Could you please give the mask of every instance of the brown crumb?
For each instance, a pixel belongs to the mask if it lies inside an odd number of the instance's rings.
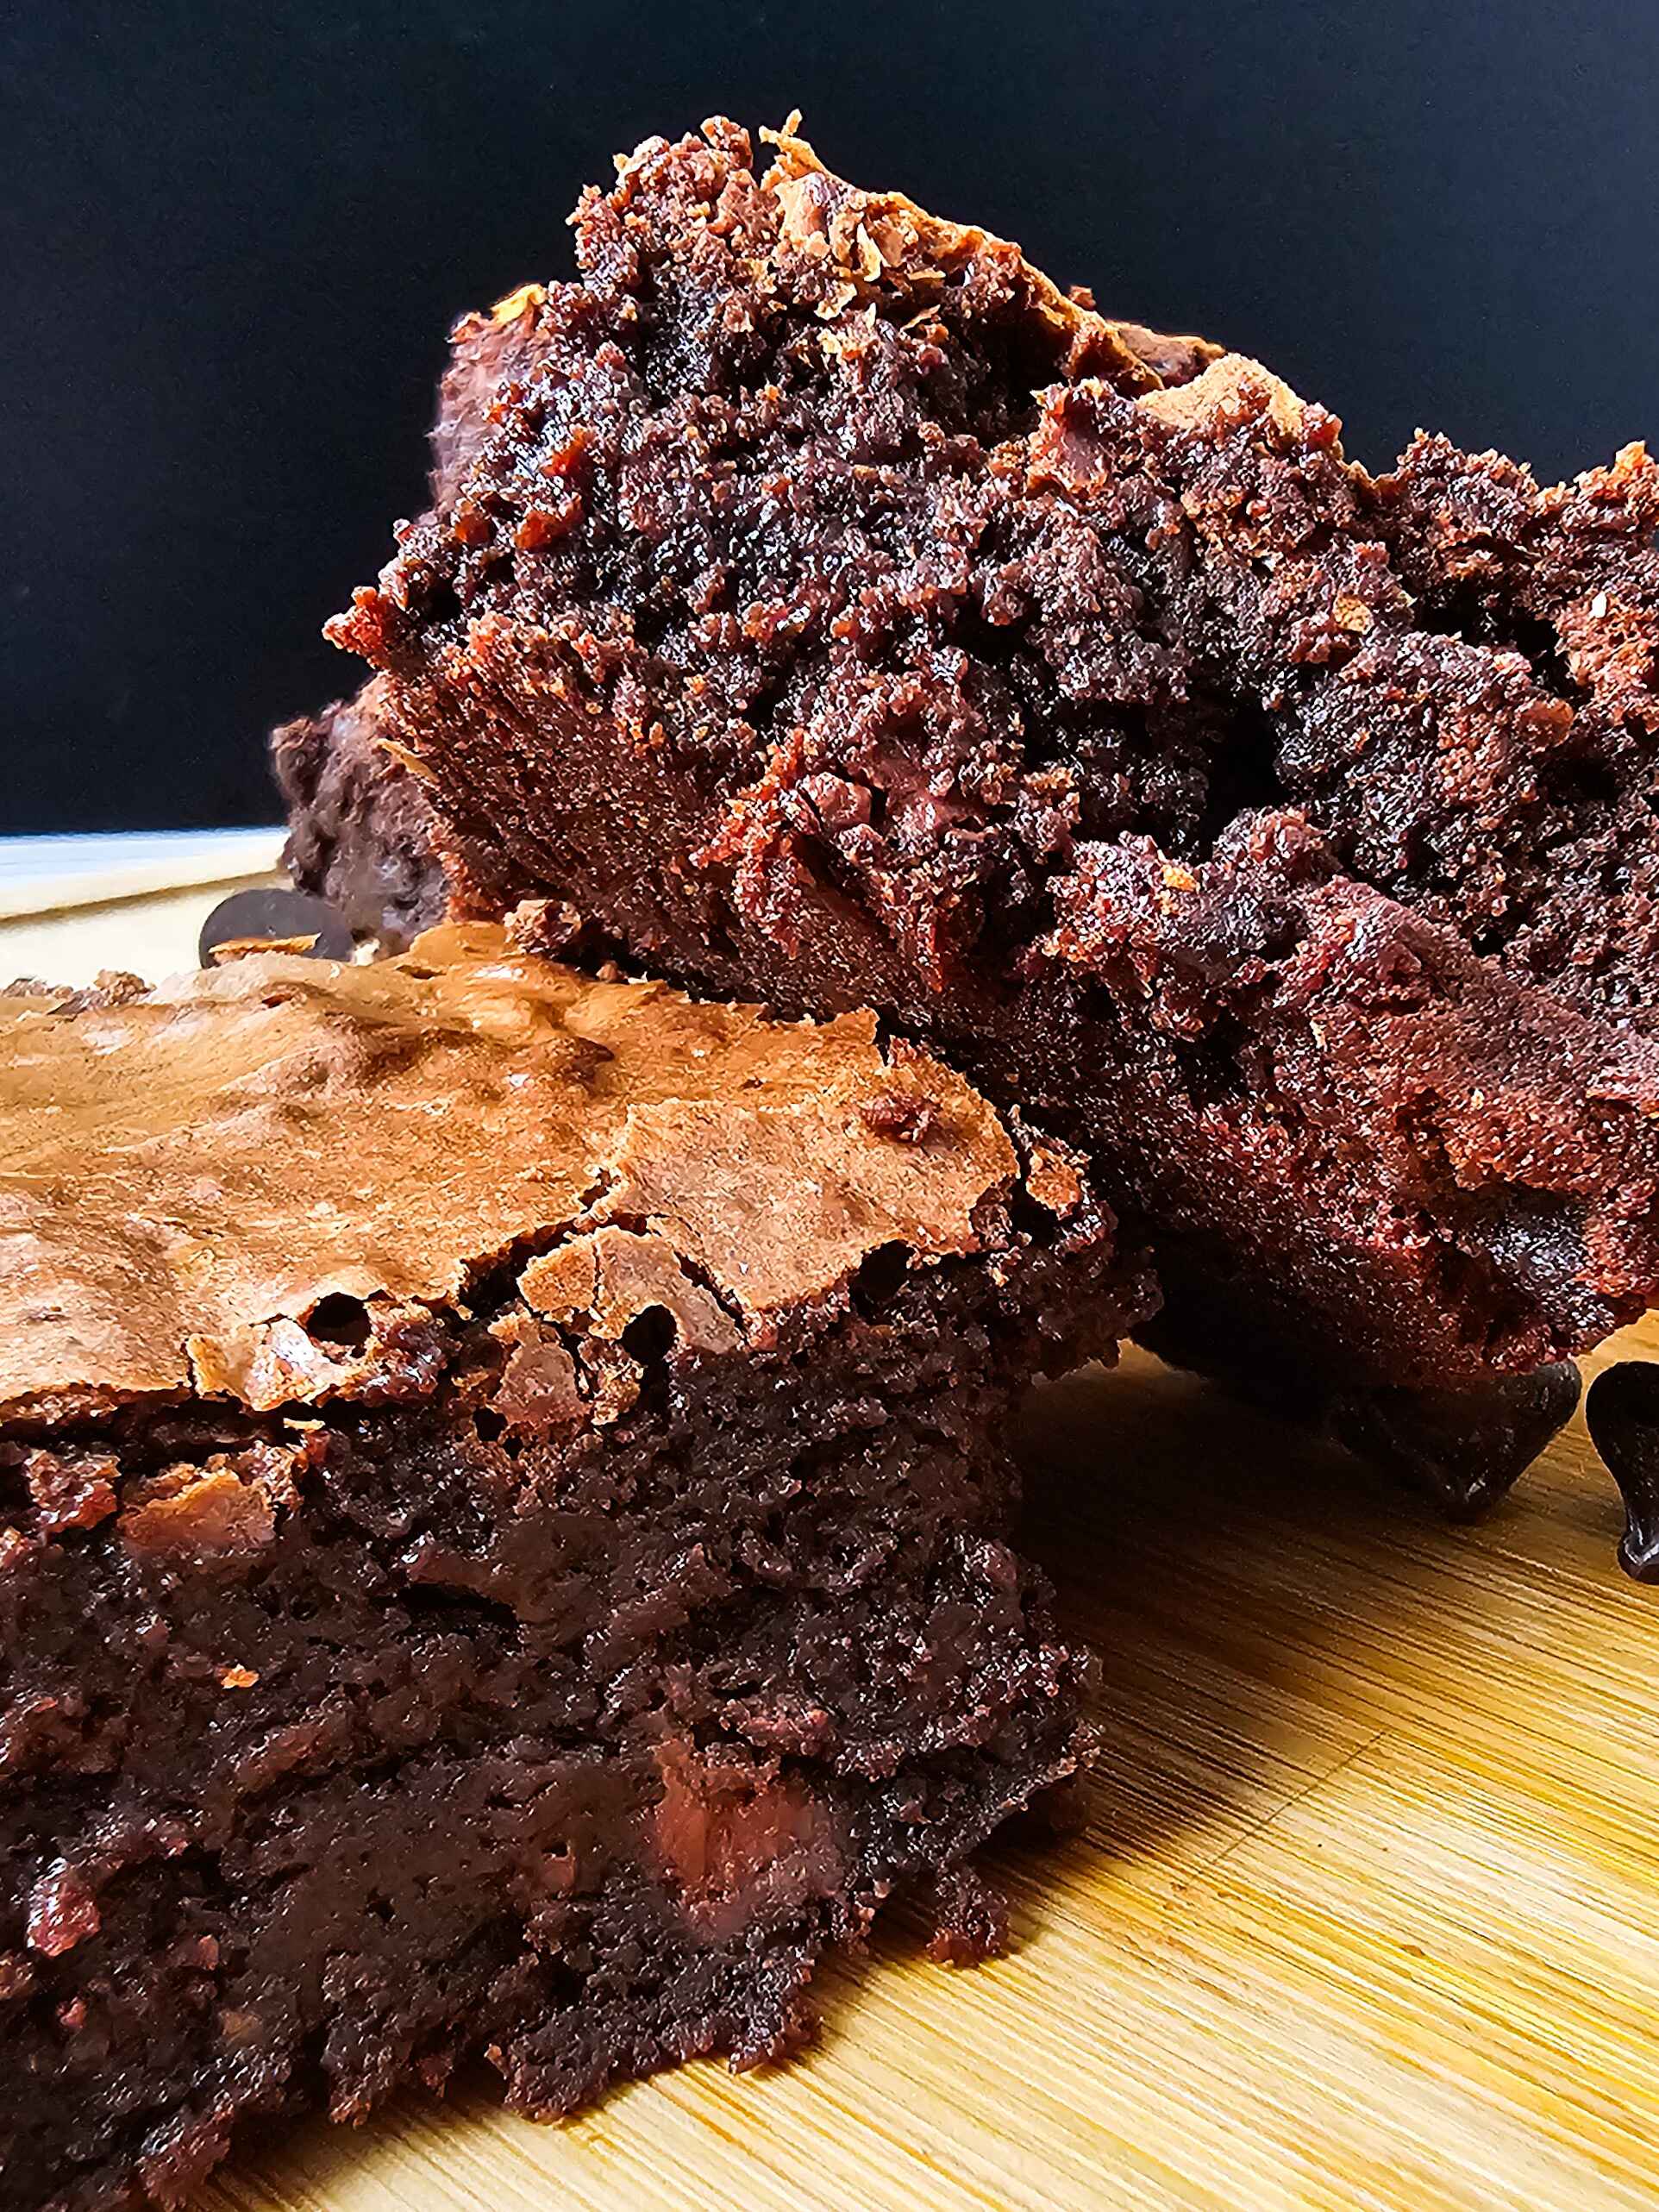
[[[858,1109],[861,1118],[873,1132],[913,1146],[922,1144],[940,1125],[942,1117],[938,1101],[923,1093],[895,1087],[880,1093],[861,1102]]]
[[[58,1958],[97,1933],[101,1925],[100,1908],[78,1870],[60,1860],[35,1883],[30,1895],[27,1939],[31,1948],[47,1958]]]
[[[1010,1939],[1009,1910],[1005,1896],[970,1863],[963,1863],[936,1876],[932,1883],[930,1902],[934,1925],[927,1944],[928,1956],[937,1964],[960,1968],[1006,1954]]]

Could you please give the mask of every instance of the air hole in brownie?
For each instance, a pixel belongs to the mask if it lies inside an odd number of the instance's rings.
[[[867,1255],[854,1275],[851,1286],[852,1300],[857,1311],[867,1317],[873,1316],[891,1303],[909,1273],[909,1249],[903,1242],[892,1241],[880,1246]]]
[[[412,1620],[424,1618],[442,1629],[442,1632],[498,1637],[504,1629],[516,1636],[519,1627],[518,1617],[507,1601],[474,1592],[450,1589],[440,1584],[410,1584],[399,1593],[398,1602]]]
[[[665,1359],[677,1339],[678,1324],[667,1307],[653,1304],[642,1309],[623,1328],[621,1341],[625,1350],[642,1365],[649,1365]]]
[[[518,1273],[524,1263],[527,1254],[474,1270],[465,1291],[466,1304],[474,1313],[488,1314],[512,1302],[516,1295]]]
[[[366,1344],[372,1329],[367,1308],[361,1300],[341,1292],[327,1295],[313,1308],[305,1325],[313,1341],[347,1350],[360,1350]]]
[[[998,1206],[1005,1204],[1005,1218],[1024,1240],[1041,1249],[1050,1249],[1055,1244],[1061,1224],[1049,1208],[1035,1199],[1023,1181],[1016,1184],[1004,1202],[993,1198],[981,1200],[973,1215],[976,1233],[987,1239],[998,1234]]]
[[[1557,696],[1574,702],[1584,698],[1584,687],[1574,679],[1552,623],[1522,614],[1508,605],[1498,609],[1487,604],[1479,589],[1472,588],[1442,591],[1417,601],[1416,619],[1423,629],[1433,634],[1460,637],[1473,644],[1520,652],[1541,686]]]
[[[1620,797],[1620,780],[1608,762],[1589,755],[1575,758],[1562,757],[1545,762],[1542,775],[1552,799],[1562,806],[1613,808]]]
[[[491,1407],[484,1407],[478,1408],[473,1416],[474,1427],[480,1439],[486,1444],[494,1444],[500,1440],[505,1431],[506,1424],[504,1417]]]

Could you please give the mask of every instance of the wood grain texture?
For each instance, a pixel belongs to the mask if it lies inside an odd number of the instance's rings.
[[[248,2143],[203,2200],[216,2212],[620,2212],[655,2205],[704,2212],[968,2212],[1005,2208],[1374,2208],[1375,2212],[1652,2206],[1659,2107],[1659,1595],[1629,1585],[1612,1563],[1619,1507],[1577,1420],[1485,1524],[1456,1531],[1338,1454],[1136,1353],[1115,1374],[1081,1375],[1034,1401],[1023,1434],[1033,1501],[1028,1543],[1060,1582],[1067,1620],[1102,1652],[1103,1764],[1089,1784],[1084,1831],[1058,1845],[1011,1839],[990,1859],[1014,1900],[1017,1950],[1005,1961],[955,1974],[929,1964],[901,1908],[864,1959],[824,1971],[823,2040],[796,2065],[736,2079],[711,2064],[623,2090],[573,2123],[541,2129],[503,2115],[480,2077],[441,2105],[410,2096],[357,2132],[316,2123]],[[1646,1322],[1606,1351],[1659,1353],[1659,1325]]]

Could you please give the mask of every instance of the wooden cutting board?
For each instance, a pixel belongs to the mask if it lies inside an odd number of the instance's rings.
[[[442,2105],[410,2096],[360,2132],[315,2123],[249,2143],[203,2200],[216,2212],[623,2212],[658,2206],[717,2212],[958,2212],[958,2208],[1651,2208],[1659,2194],[1659,1595],[1629,1585],[1613,1565],[1618,1506],[1577,1421],[1483,1526],[1456,1531],[1328,1449],[1133,1352],[1115,1373],[1085,1375],[1040,1394],[1024,1425],[1032,1503],[1028,1543],[1059,1582],[1067,1623],[1102,1652],[1105,1762],[1089,1786],[1085,1831],[1058,1846],[1007,1841],[990,1862],[1013,1899],[1017,1947],[1008,1959],[961,1973],[930,1965],[902,1908],[864,1958],[823,1971],[822,2040],[792,2067],[736,2078],[712,2064],[626,2088],[563,2127],[537,2127],[503,2115],[481,2077]],[[0,970],[28,928],[31,967],[77,981],[101,965],[135,966],[135,944],[189,943],[216,891],[157,912],[111,906],[97,921],[0,924]],[[1659,1349],[1651,1320],[1600,1356]]]

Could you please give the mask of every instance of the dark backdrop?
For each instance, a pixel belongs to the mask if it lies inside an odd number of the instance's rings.
[[[390,521],[420,500],[428,400],[454,314],[570,265],[564,218],[580,184],[648,132],[677,133],[720,109],[754,126],[801,105],[806,131],[835,167],[1015,236],[1059,279],[1090,281],[1107,310],[1204,332],[1261,356],[1345,417],[1350,450],[1379,463],[1421,422],[1522,454],[1552,475],[1595,461],[1659,421],[1659,0],[1211,0],[1016,5],[615,0],[37,0],[0,27],[0,830],[206,824],[272,818],[261,749],[266,726],[355,682],[318,626],[386,556]]]

